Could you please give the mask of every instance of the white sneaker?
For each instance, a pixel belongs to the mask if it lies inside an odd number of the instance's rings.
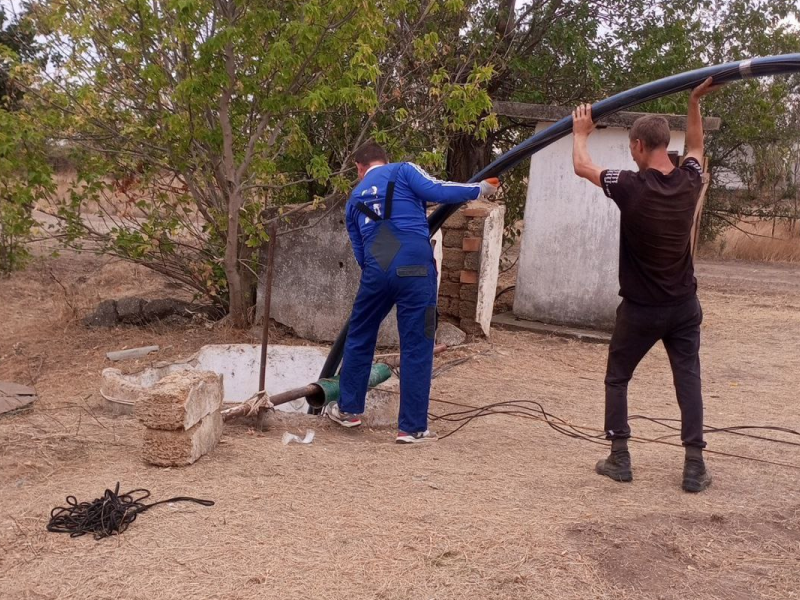
[[[436,434],[426,429],[424,432],[408,433],[402,431],[398,431],[396,439],[396,443],[401,444],[412,444],[436,441],[438,437]]]
[[[333,421],[344,427],[349,428],[360,426],[362,422],[358,415],[346,412],[340,410],[338,403],[335,402],[328,405],[326,412],[327,416]]]

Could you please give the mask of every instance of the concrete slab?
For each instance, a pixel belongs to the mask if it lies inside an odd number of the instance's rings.
[[[113,362],[124,360],[139,358],[146,356],[151,353],[159,351],[159,345],[152,345],[154,346],[149,346],[111,352],[106,353],[107,358]]]
[[[505,209],[503,205],[496,205],[489,208],[489,213],[484,223],[479,268],[478,289],[475,320],[479,325],[484,335],[488,337],[490,333],[491,322],[499,274],[499,268],[500,258],[502,253]]]
[[[612,334],[602,331],[576,328],[572,327],[556,325],[522,319],[518,318],[511,311],[494,316],[492,320],[492,325],[502,329],[522,331],[527,331],[549,335],[573,339],[589,343],[609,344]]]
[[[32,408],[32,404],[37,398],[36,391],[30,387],[11,382],[0,382],[0,415],[11,414]]]
[[[362,273],[355,260],[345,225],[343,206],[329,212],[328,209],[310,210],[291,217],[285,227],[294,231],[281,234],[275,252],[275,266],[270,315],[273,320],[292,329],[298,337],[321,342],[332,342],[350,315]],[[396,347],[399,343],[395,308],[384,320],[377,342],[379,347]],[[440,274],[443,256],[441,231],[434,236],[434,257]],[[256,313],[257,320],[261,319],[265,277],[260,277]],[[314,223],[313,236],[302,227]],[[266,260],[262,256],[262,269],[266,268]]]
[[[224,402],[237,403],[245,401],[258,391],[258,380],[261,347],[257,344],[211,344],[203,347],[192,357],[173,363],[157,363],[153,366],[134,373],[124,374],[118,369],[108,368],[102,372],[101,394],[115,412],[129,414],[135,404],[146,390],[171,373],[195,370],[210,371],[223,376]],[[328,348],[316,346],[292,346],[275,344],[269,346],[266,381],[267,393],[274,395],[316,381],[327,356]],[[277,407],[279,411],[306,412],[307,404],[303,398]]]

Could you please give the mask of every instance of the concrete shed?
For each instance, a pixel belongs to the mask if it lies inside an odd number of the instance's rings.
[[[613,328],[616,307],[619,303],[618,262],[620,218],[618,209],[601,189],[574,175],[572,164],[572,135],[556,142],[531,158],[517,283],[513,312],[516,317],[548,323],[602,329]],[[599,128],[589,139],[589,150],[596,163],[605,168],[638,170],[629,153],[628,132],[633,123],[642,113],[623,112],[602,120]],[[566,108],[504,102],[495,104],[497,114],[536,122],[537,133],[570,113]],[[686,117],[673,115],[663,115],[669,120],[672,133],[669,151],[677,157],[684,153]],[[703,121],[706,131],[719,129],[719,119],[709,117]]]

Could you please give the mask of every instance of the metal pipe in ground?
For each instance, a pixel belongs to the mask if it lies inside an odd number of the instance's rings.
[[[293,389],[269,397],[269,401],[272,407],[294,401],[304,397],[311,404],[321,407],[324,402],[325,392],[320,382],[309,384],[303,387]],[[222,411],[223,420],[228,421],[237,417],[246,415],[251,411],[252,405],[248,402],[226,409]],[[381,361],[391,367],[399,366],[399,355],[389,357]],[[434,354],[439,354],[447,350],[448,347],[444,344],[439,344],[434,347]],[[260,422],[266,412],[265,407],[261,406],[258,410],[258,416]],[[337,381],[334,385],[338,385]],[[259,388],[263,391],[263,387]]]
[[[321,387],[315,383],[302,387],[291,390],[269,397],[269,401],[272,406],[276,406],[290,402],[302,398],[322,393]],[[221,412],[224,421],[228,421],[236,417],[246,415],[251,412],[253,405],[249,403],[255,400],[255,396],[247,402],[231,408],[225,409]],[[260,407],[259,413],[263,413],[263,407]]]

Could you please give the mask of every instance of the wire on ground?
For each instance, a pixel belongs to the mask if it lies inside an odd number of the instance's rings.
[[[531,400],[512,400],[476,407],[432,397],[431,402],[453,405],[465,409],[442,414],[429,413],[432,421],[441,421],[460,424],[454,429],[438,437],[442,440],[456,433],[478,418],[493,415],[505,415],[532,419],[546,423],[551,429],[568,437],[596,444],[606,445],[605,433],[595,428],[577,425],[546,411],[541,403]],[[800,443],[746,433],[741,430],[760,430],[775,431],[799,437],[800,432],[788,428],[763,425],[744,425],[724,427],[714,427],[707,424],[704,428],[704,433],[727,433],[759,440],[800,446]],[[800,470],[800,466],[792,464],[714,450],[705,449],[706,453],[752,461]],[[645,420],[679,432],[678,427],[668,423],[680,421],[678,419],[654,418],[641,415],[632,415],[628,420]],[[657,443],[682,448],[681,444],[666,441],[664,438],[647,438],[632,436],[631,441],[639,443]]]

